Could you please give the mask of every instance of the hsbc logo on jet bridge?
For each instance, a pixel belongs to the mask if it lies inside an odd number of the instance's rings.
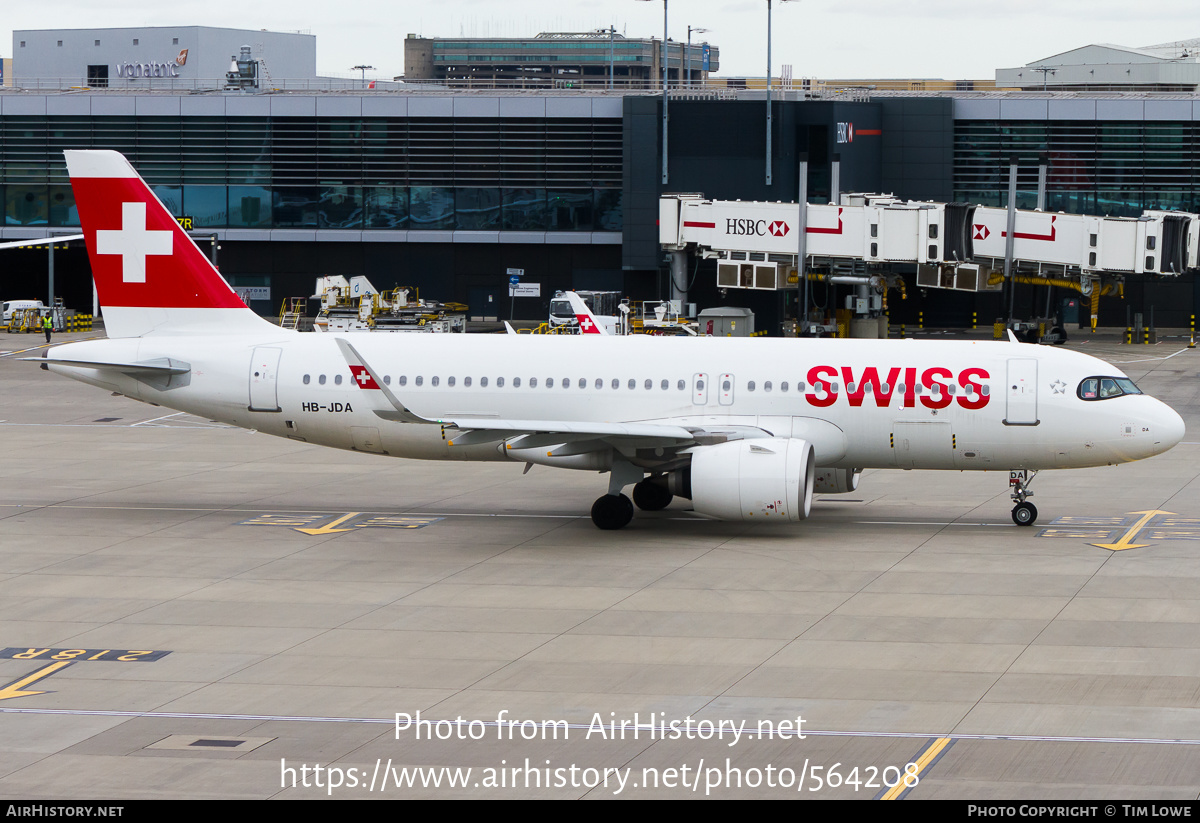
[[[737,236],[766,236],[785,237],[791,229],[787,223],[781,220],[773,220],[775,221],[726,218],[726,234]]]

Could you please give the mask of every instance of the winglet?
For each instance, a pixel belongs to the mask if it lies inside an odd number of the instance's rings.
[[[510,335],[514,335],[519,334],[512,326],[508,321],[503,321],[504,326],[506,330],[506,334]]]
[[[393,407],[395,413],[385,413],[388,419],[396,419],[402,422],[416,424],[434,424],[438,422],[421,417],[412,412],[398,400],[379,374],[372,368],[352,345],[339,336],[336,341],[339,348],[350,367],[352,378],[363,390],[379,390]]]

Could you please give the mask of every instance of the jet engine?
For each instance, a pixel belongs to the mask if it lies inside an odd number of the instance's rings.
[[[817,469],[814,484],[814,492],[827,494],[838,493],[846,493],[856,491],[862,469]]]
[[[808,517],[813,494],[815,469],[813,447],[806,440],[777,438],[734,441],[696,448],[692,453],[690,468],[673,473],[667,480],[674,494],[691,498],[696,512],[721,519],[735,521],[799,521]]]

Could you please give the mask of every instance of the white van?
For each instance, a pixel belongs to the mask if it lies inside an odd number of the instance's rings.
[[[42,301],[38,300],[14,300],[3,302],[3,324],[6,325],[10,322],[14,313],[23,309],[37,309],[40,315],[44,313],[44,305]]]

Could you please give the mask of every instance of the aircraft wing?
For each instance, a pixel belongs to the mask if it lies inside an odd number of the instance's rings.
[[[752,426],[720,426],[712,429],[674,424],[668,422],[622,422],[535,420],[456,417],[450,419],[436,419],[424,421],[441,425],[444,436],[450,446],[478,445],[508,440],[508,447],[513,449],[540,448],[551,446],[566,447],[555,450],[557,454],[594,451],[611,446],[619,450],[662,447],[674,452],[694,446],[732,440],[770,438],[771,434],[760,428]],[[376,409],[375,414],[382,419],[408,423],[399,412]]]
[[[669,421],[655,422],[618,422],[480,418],[458,415],[448,418],[422,417],[401,401],[349,341],[338,337],[337,343],[358,385],[365,390],[379,390],[391,409],[375,409],[374,414],[381,419],[404,424],[441,425],[444,438],[452,446],[476,445],[511,440],[508,448],[537,448],[557,445],[577,454],[609,447],[627,449],[662,447],[675,451],[692,446],[729,440],[763,438],[773,436],[759,427],[721,425],[714,428],[673,424]]]
[[[546,445],[554,445],[589,439],[653,440],[678,445],[694,442],[695,434],[685,427],[666,424],[646,423],[609,423],[585,421],[519,420],[457,418],[439,421],[447,431],[447,439],[452,446],[520,437],[519,448],[530,448]],[[452,430],[463,432],[456,435]]]

